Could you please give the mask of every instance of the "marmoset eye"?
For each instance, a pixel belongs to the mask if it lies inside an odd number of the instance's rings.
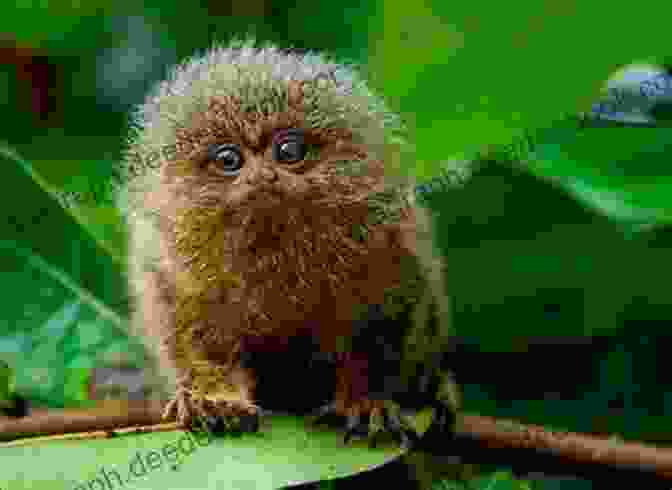
[[[225,176],[238,176],[243,165],[243,157],[239,147],[234,144],[224,144],[222,145],[216,145],[209,149],[209,167],[213,169],[215,172]]]
[[[303,131],[296,129],[290,129],[277,134],[273,139],[273,145],[272,147],[274,160],[281,163],[294,163],[303,160],[306,154],[306,146]]]

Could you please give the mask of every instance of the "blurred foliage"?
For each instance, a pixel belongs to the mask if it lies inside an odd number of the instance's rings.
[[[433,210],[438,230],[437,246],[447,258],[458,345],[446,362],[457,371],[468,410],[587,432],[619,433],[629,438],[666,442],[672,438],[672,428],[664,416],[670,409],[669,376],[657,366],[667,355],[672,306],[668,289],[672,206],[669,128],[641,128],[588,124],[573,115],[590,106],[601,85],[615,68],[640,59],[665,62],[666,7],[661,0],[641,9],[621,9],[599,2],[560,1],[487,4],[432,2],[336,2],[197,1],[193,2],[21,1],[3,7],[0,43],[0,109],[7,116],[1,126],[4,212],[0,225],[0,258],[5,301],[0,322],[0,357],[14,369],[14,389],[38,404],[55,407],[84,404],[88,372],[96,364],[124,360],[141,366],[143,352],[123,331],[128,310],[124,279],[125,231],[106,187],[123,148],[128,111],[171,64],[216,42],[246,34],[300,48],[325,49],[343,58],[362,62],[373,82],[410,123],[418,142],[419,167],[407,169],[424,180],[436,175],[450,158],[481,154],[469,183],[423,193],[422,201]],[[482,487],[501,489],[505,482],[490,475]],[[67,199],[66,192],[79,192],[83,197]]]
[[[405,2],[379,0],[371,25],[371,71],[376,74],[376,82],[399,110],[412,121],[418,148],[419,167],[415,170],[419,175],[430,176],[436,172],[438,162],[446,158],[470,156],[485,144],[506,144],[527,128],[538,128],[562,117],[588,110],[608,76],[620,66],[640,61],[664,63],[670,55],[666,35],[666,20],[672,8],[668,1],[658,0],[648,3],[646,9],[614,9],[609,1],[562,0],[502,2],[445,2],[438,0],[418,0],[411,9]]]
[[[32,400],[62,407],[82,400],[82,375],[78,370],[92,367],[96,361],[106,357],[133,357],[133,348],[126,337],[123,319],[128,311],[124,300],[125,283],[119,266],[77,221],[61,207],[27,163],[6,149],[0,153],[4,173],[5,195],[13,205],[6,207],[0,225],[0,261],[5,292],[0,341],[2,357],[16,371],[15,389]],[[140,351],[135,346],[135,362],[139,361]]]

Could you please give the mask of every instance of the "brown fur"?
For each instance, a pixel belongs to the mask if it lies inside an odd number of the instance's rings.
[[[238,415],[255,411],[255,373],[241,364],[242,355],[253,350],[284,350],[290,337],[307,334],[318,340],[320,350],[340,355],[336,391],[337,410],[344,414],[372,412],[383,405],[369,398],[369,356],[352,348],[354,322],[367,305],[411,300],[414,325],[399,348],[403,353],[406,380],[412,378],[422,363],[435,367],[446,337],[448,312],[442,277],[442,264],[434,259],[430,234],[428,215],[413,205],[409,182],[402,182],[388,170],[400,168],[404,144],[395,141],[398,122],[369,92],[338,73],[333,81],[316,84],[295,75],[277,75],[271,84],[261,73],[311,67],[323,73],[333,65],[281,56],[273,47],[257,52],[243,48],[238,59],[232,49],[215,52],[183,70],[146,102],[130,151],[146,158],[163,145],[174,146],[174,154],[148,175],[138,177],[128,185],[129,224],[131,228],[130,275],[137,306],[132,323],[158,354],[162,372],[169,380],[174,397],[165,412],[186,424],[202,414]],[[273,162],[271,143],[275,134],[288,128],[303,129],[307,143],[318,151],[297,164]],[[236,177],[219,175],[207,155],[211,144],[238,143],[246,163]],[[380,219],[376,196],[391,188],[400,190],[387,209],[392,214]],[[225,63],[237,64],[241,59],[257,67],[246,67],[259,78],[249,87],[242,70],[236,77]],[[435,314],[440,327],[429,327],[431,314]],[[363,236],[353,231],[367,229]]]
[[[412,208],[405,209],[403,222],[396,226],[382,225],[373,228],[363,244],[350,238],[352,225],[367,223],[367,195],[384,188],[383,162],[372,160],[363,176],[337,176],[335,162],[345,159],[362,160],[368,156],[365,148],[354,143],[348,131],[318,131],[305,128],[308,141],[322,146],[320,161],[306,162],[298,169],[270,163],[269,142],[274,130],[303,125],[298,95],[293,110],[262,119],[240,117],[235,99],[214,99],[206,113],[194,119],[192,127],[177,134],[177,157],[161,169],[161,184],[143,197],[145,208],[156,211],[162,244],[159,270],[148,270],[142,298],[142,322],[149,337],[162,339],[162,365],[176,369],[183,381],[177,384],[190,389],[192,397],[236,399],[246,405],[253,404],[254,376],[239,366],[240,354],[246,338],[263,336],[272,344],[311,328],[324,351],[336,352],[351,334],[354,310],[360,305],[383,303],[385,289],[400,286],[400,256],[413,256],[414,214]],[[205,153],[209,144],[224,141],[238,142],[246,153],[247,163],[238,177],[221,177],[208,171]],[[272,185],[264,180],[262,167],[269,165],[278,177]],[[341,398],[347,396],[348,388],[340,386]]]

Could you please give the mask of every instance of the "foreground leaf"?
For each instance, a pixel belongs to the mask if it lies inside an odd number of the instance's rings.
[[[26,445],[0,448],[3,465],[0,474],[0,487],[15,490],[30,489],[34,490],[94,488],[96,479],[105,486],[105,475],[115,485],[119,485],[116,474],[122,479],[124,488],[139,489],[191,488],[208,489],[273,489],[295,484],[343,477],[374,468],[402,455],[397,443],[390,440],[383,441],[374,449],[369,449],[365,440],[354,440],[347,446],[342,445],[343,434],[326,428],[309,426],[304,418],[273,415],[265,419],[261,432],[238,437],[228,436],[213,439],[206,433],[196,436],[180,431],[122,435],[107,439],[35,441]]]

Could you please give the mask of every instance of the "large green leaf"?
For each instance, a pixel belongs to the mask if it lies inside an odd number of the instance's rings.
[[[565,134],[564,138],[539,144],[536,157],[529,162],[530,167],[535,173],[552,179],[566,188],[581,201],[620,221],[640,225],[669,224],[672,220],[672,174],[669,169],[672,156],[672,128],[630,127],[591,127]]]
[[[467,184],[447,192],[428,196],[427,205],[436,212],[436,242],[448,264],[447,277],[455,303],[456,335],[473,338],[483,350],[508,351],[515,348],[516,343],[530,337],[564,337],[610,334],[625,327],[621,319],[625,308],[640,298],[646,298],[647,306],[669,307],[671,301],[665,284],[669,275],[669,250],[644,233],[631,235],[617,223],[574,200],[566,189],[555,181],[534,176],[520,165],[490,162],[481,166]]]
[[[63,209],[28,163],[6,148],[0,153],[5,189],[2,201],[5,205],[4,220],[0,221],[0,259],[5,287],[2,319],[0,323],[0,352],[16,373],[16,390],[34,400],[56,406],[82,401],[81,391],[71,380],[81,378],[81,369],[91,369],[95,360],[107,357],[117,357],[127,351],[134,362],[141,362],[140,348],[130,345],[125,331],[126,303],[126,287],[119,265],[96,242],[81,224]]]
[[[213,489],[274,489],[294,484],[339,478],[377,467],[402,455],[397,443],[391,440],[383,441],[374,449],[369,448],[365,440],[359,439],[344,447],[342,433],[323,428],[309,427],[302,418],[275,415],[267,418],[268,426],[263,426],[260,432],[236,438],[229,436],[214,439],[205,432],[193,437],[182,431],[124,435],[109,439],[62,441],[44,441],[16,447],[1,447],[3,470],[0,474],[0,488],[42,490],[69,488],[88,488],[88,482],[101,477],[104,486],[106,473],[112,484],[119,485],[113,472],[118,472],[125,488],[142,489],[186,488]],[[427,424],[418,426],[422,432],[427,428]]]
[[[8,149],[1,149],[0,156],[4,168],[5,200],[8,210],[4,213],[5,219],[0,224],[3,229],[2,236],[12,238],[3,240],[3,248],[10,249],[54,277],[75,294],[86,299],[100,314],[120,324],[120,314],[126,313],[119,308],[121,293],[126,289],[120,268],[82,226],[59,205],[53,194],[39,176],[32,169],[30,165]]]
[[[523,165],[527,171],[563,189],[580,203],[610,218],[634,231],[654,225],[665,225],[669,223],[672,204],[670,189],[672,179],[669,169],[669,162],[672,155],[672,146],[669,141],[672,127],[626,126],[615,124],[598,124],[573,117],[567,117],[534,131],[526,131],[524,137],[515,139],[511,144],[496,147],[491,156],[518,166]]]
[[[646,8],[614,8],[613,2],[602,0],[597,1],[565,0],[472,3],[425,0],[414,2],[412,8],[403,2],[381,0],[377,3],[379,16],[372,16],[372,72],[377,75],[378,85],[410,122],[416,136],[419,162],[416,172],[420,176],[435,175],[440,161],[453,157],[469,155],[487,145],[507,143],[524,129],[542,126],[562,116],[589,110],[604,82],[620,66],[640,61],[661,62],[670,53],[667,24],[672,5],[662,0],[647,3]]]

